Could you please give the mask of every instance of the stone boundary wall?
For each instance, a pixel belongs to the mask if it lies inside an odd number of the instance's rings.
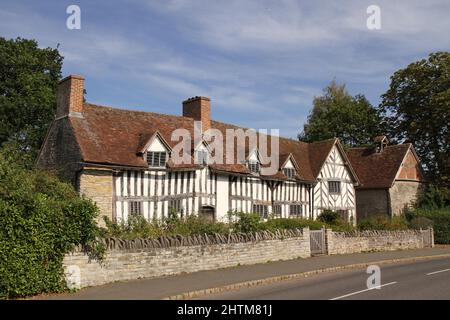
[[[269,261],[286,260],[311,257],[309,227],[301,230],[281,230],[274,232],[265,231],[251,234],[240,234],[181,237],[164,237],[157,239],[143,239],[131,240],[109,239],[105,241],[107,248],[107,254],[102,263],[91,259],[79,249],[65,256],[63,263],[67,281],[70,288],[76,288],[100,285],[116,281],[155,277],[237,266],[264,263]]]
[[[209,235],[164,237],[156,239],[146,239],[126,240],[111,238],[105,240],[107,251],[105,258],[100,264],[97,260],[92,260],[79,248],[64,257],[65,275],[70,288],[76,288],[106,284],[111,282],[155,277],[231,267],[239,265],[248,265],[280,260],[288,260],[311,257],[310,232],[308,228],[294,230],[279,230],[275,232],[264,231],[250,234]],[[325,243],[329,255],[381,251],[386,251],[425,248],[434,244],[432,228],[428,230],[376,231],[334,232],[330,229],[325,229]]]
[[[424,248],[424,234],[430,230],[379,231],[358,231],[346,233],[344,232],[334,232],[327,228],[326,233],[327,248],[330,255],[380,251],[389,251]]]

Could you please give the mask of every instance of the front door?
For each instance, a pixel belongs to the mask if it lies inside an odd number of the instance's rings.
[[[202,206],[200,214],[201,218],[202,217],[206,220],[210,222],[214,222],[215,220],[215,211],[214,207],[210,206]]]

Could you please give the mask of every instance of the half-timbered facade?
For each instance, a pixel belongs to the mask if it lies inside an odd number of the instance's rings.
[[[333,146],[322,167],[317,178],[317,182],[314,188],[314,215],[315,219],[324,209],[331,209],[338,212],[346,220],[353,220],[355,215],[355,207],[356,201],[355,196],[354,179],[348,165],[345,153],[342,149],[339,144]]]
[[[332,139],[315,143],[307,143],[279,137],[279,149],[277,153],[278,166],[275,173],[266,174],[257,149],[246,149],[244,161],[238,160],[234,163],[215,163],[210,161],[211,152],[206,141],[192,147],[193,162],[180,164],[173,160],[173,149],[177,142],[171,140],[172,133],[179,128],[194,133],[194,121],[201,122],[202,130],[216,129],[224,133],[230,129],[240,129],[235,126],[211,120],[210,98],[194,97],[183,102],[183,116],[176,116],[98,106],[83,101],[84,78],[78,76],[70,76],[60,82],[58,90],[58,103],[57,114],[39,154],[38,166],[57,171],[64,177],[71,180],[80,192],[96,201],[103,216],[118,221],[126,221],[131,215],[138,214],[149,220],[165,218],[174,211],[182,216],[200,214],[214,221],[226,221],[229,211],[258,212],[263,218],[274,217],[292,217],[315,218],[325,209],[338,210],[347,221],[355,221],[355,190],[358,180],[338,139]]]

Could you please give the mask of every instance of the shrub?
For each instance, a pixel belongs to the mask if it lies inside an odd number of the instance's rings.
[[[262,227],[263,229],[274,231],[278,229],[299,229],[303,228],[308,227],[312,230],[318,230],[325,226],[323,222],[306,219],[296,218],[273,218],[264,223]]]
[[[229,232],[229,228],[226,224],[219,222],[214,223],[209,221],[203,217],[196,215],[189,215],[188,217],[182,218],[178,217],[174,219],[174,217],[166,226],[169,235],[185,235],[185,236],[201,234],[206,234],[211,235],[217,233],[224,234]]]
[[[155,238],[163,235],[164,231],[162,225],[157,221],[150,223],[141,215],[130,215],[126,222],[122,222],[118,223],[112,222],[108,217],[104,217],[105,224],[106,228],[102,229],[102,233],[103,237],[114,237],[124,239],[149,238]]]
[[[230,224],[231,224],[233,231],[238,232],[248,233],[255,232],[262,229],[262,225],[260,215],[255,213],[235,212],[231,212],[229,215]]]
[[[96,240],[99,233],[95,221],[98,209],[90,200],[80,198],[70,185],[59,181],[56,177],[44,172],[24,169],[17,164],[10,155],[0,151],[0,297],[7,298],[26,296],[44,292],[58,292],[66,289],[66,284],[64,280],[62,262],[65,254],[77,245],[81,245],[90,253],[100,258],[104,249]]]
[[[335,224],[341,219],[338,213],[335,211],[330,210],[326,209],[319,215],[317,219],[330,225]]]
[[[436,209],[432,210],[426,209],[417,209],[410,211],[408,211],[406,215],[412,227],[418,221],[431,221],[434,231],[435,242],[442,244],[450,244],[450,208],[445,208],[441,209]]]
[[[322,222],[325,223],[327,227],[333,229],[334,231],[347,232],[354,230],[354,228],[353,224],[343,220],[340,215],[335,211],[331,211],[333,210],[326,209],[318,216],[317,220]]]
[[[386,215],[377,215],[377,216],[362,220],[358,224],[358,229],[361,230],[404,230],[408,229],[408,222],[404,216],[396,216],[391,218]]]
[[[152,221],[148,221],[141,215],[133,215],[128,218],[127,222],[115,223],[105,217],[106,228],[103,231],[103,237],[115,237],[125,239],[148,238],[156,238],[162,236],[170,236],[181,235],[186,236],[202,234],[207,234],[211,235],[217,233],[224,234],[229,232],[229,227],[223,223],[214,223],[209,221],[202,217],[195,215],[191,215],[187,217],[181,217],[176,214],[171,214],[169,217],[161,221],[157,220]]]

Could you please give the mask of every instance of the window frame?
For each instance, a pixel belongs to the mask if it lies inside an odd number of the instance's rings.
[[[268,219],[268,205],[262,204],[254,204],[252,205],[253,213],[259,214],[258,215],[263,219]]]
[[[274,217],[282,217],[282,205],[280,204],[273,204],[272,207],[272,213]],[[277,212],[278,211],[280,212]]]
[[[249,160],[247,164],[247,166],[250,172],[255,174],[259,174],[261,170],[260,164],[259,161],[251,160]],[[257,171],[256,171],[252,169],[257,168]]]
[[[303,215],[303,206],[300,204],[290,204],[289,207],[289,217],[302,217]],[[292,209],[295,208],[295,210]],[[297,210],[298,208],[299,210],[299,211]],[[296,212],[293,212],[294,211]]]
[[[169,157],[168,152],[164,151],[147,151],[146,156],[146,160],[149,167],[154,168],[165,168],[166,166],[167,161]],[[156,154],[158,154],[158,162],[156,165]],[[164,155],[164,157],[161,156]],[[151,161],[148,160],[151,159]],[[164,162],[161,161],[163,160]]]
[[[209,163],[209,152],[206,150],[197,150],[195,151],[195,155],[197,163],[197,164],[204,165],[208,165]]]
[[[341,194],[341,189],[342,191],[341,185],[341,181],[337,180],[329,180],[328,183],[328,189],[330,194]]]
[[[168,209],[169,213],[172,213],[172,211],[178,214],[178,213],[181,214],[182,217],[184,213],[184,208],[182,203],[182,199],[170,199],[168,205]],[[173,209],[175,210],[172,210]]]
[[[128,209],[129,215],[143,215],[143,202],[141,201],[132,200],[128,202]]]
[[[296,169],[294,168],[283,168],[283,173],[288,179],[293,180],[295,179],[296,173]],[[287,173],[288,171],[289,173],[289,174]]]

